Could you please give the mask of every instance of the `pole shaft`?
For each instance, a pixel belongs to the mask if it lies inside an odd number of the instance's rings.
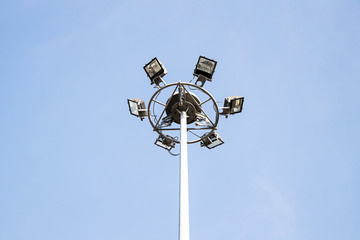
[[[189,231],[189,201],[188,168],[188,164],[187,141],[187,115],[185,111],[182,111],[180,117],[181,139],[180,143],[181,147],[180,154],[180,201],[179,228],[179,240],[189,240],[190,236]]]

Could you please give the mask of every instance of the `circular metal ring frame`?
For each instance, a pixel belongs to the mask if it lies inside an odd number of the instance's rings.
[[[149,102],[147,111],[148,113],[148,118],[150,123],[153,128],[153,130],[157,132],[157,133],[165,138],[175,142],[175,143],[179,143],[181,142],[173,138],[169,138],[168,136],[163,134],[158,128],[156,128],[157,123],[154,124],[154,123],[151,118],[151,111],[150,111],[152,104],[156,104],[155,99],[164,89],[176,86],[180,87],[180,85],[185,85],[187,86],[196,88],[206,94],[211,100],[214,106],[215,114],[215,122],[214,120],[213,125],[210,129],[209,127],[210,132],[203,136],[195,140],[189,141],[186,143],[190,144],[198,142],[207,137],[214,132],[217,127],[217,126],[219,119],[219,109],[215,99],[213,97],[208,91],[201,87],[195,84],[179,82],[177,83],[168,84],[156,91],[151,98]],[[198,128],[200,129],[191,129],[194,130],[205,130],[202,128]],[[203,104],[209,100],[206,100],[206,101],[201,104]],[[160,117],[158,123],[160,122],[161,116]],[[175,91],[178,88],[175,88],[174,93]],[[164,106],[164,112],[165,110],[166,106],[165,108]],[[169,100],[171,96],[169,96]],[[203,109],[202,111],[205,113]]]

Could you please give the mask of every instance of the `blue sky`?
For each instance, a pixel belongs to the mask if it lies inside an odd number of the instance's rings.
[[[142,68],[152,57],[158,57],[168,69],[166,82],[189,81],[199,54],[219,61],[212,81],[204,86],[219,101],[234,95],[245,96],[244,113],[220,119],[218,131],[225,141],[224,145],[208,151],[197,144],[189,146],[190,218],[191,239],[220,239],[239,240],[263,239],[276,240],[359,239],[360,206],[359,148],[360,138],[360,94],[360,0],[344,0],[204,1],[126,1],[98,0],[49,1],[39,0],[0,1],[0,239],[8,240],[151,239],[178,239],[178,159],[153,144],[157,136],[146,119],[143,123],[128,113],[127,98],[142,98],[147,102],[155,91]]]

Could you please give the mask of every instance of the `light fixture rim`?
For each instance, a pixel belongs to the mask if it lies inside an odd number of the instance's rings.
[[[137,106],[137,110],[139,113],[139,109],[138,105],[139,105],[137,101],[136,100],[138,99],[134,98],[132,99],[127,99],[128,101],[128,105],[130,114],[138,117],[139,115],[140,114],[136,114],[132,113],[130,105],[130,102],[135,103]]]
[[[215,132],[213,132],[201,140],[201,144],[209,149],[212,149],[225,143],[221,137],[218,133],[214,131]],[[211,134],[215,134],[216,136],[216,141],[220,141],[221,143],[216,145],[212,147],[209,147],[210,144],[205,144],[204,140],[209,138]]]
[[[228,110],[227,114],[233,115],[236,114],[241,113],[243,109],[244,100],[244,96],[228,96],[230,97],[226,97],[224,103],[224,108],[228,108]],[[240,111],[235,112],[231,112],[232,108],[231,103],[234,101],[238,99],[241,99],[241,103],[240,107],[241,105]]]
[[[155,83],[155,79],[160,77],[160,78],[165,75],[167,74],[167,72],[165,68],[161,62],[157,57],[155,57],[149,61],[143,68],[146,73],[148,77],[151,81],[151,84],[154,84]],[[146,69],[147,66],[151,64],[150,63],[154,61],[155,59],[157,63],[160,67],[162,69],[151,77],[150,76],[147,70]]]
[[[142,119],[148,116],[147,111],[146,105],[144,100],[137,98],[130,98],[132,99],[127,99],[128,101],[128,105],[130,114],[138,117],[142,118]],[[137,107],[137,110],[138,114],[136,114],[132,113],[130,105],[130,102],[135,103]],[[144,109],[140,109],[140,106],[142,102],[144,105]],[[146,112],[144,113],[140,113],[141,112]]]
[[[154,143],[155,145],[165,149],[167,150],[171,150],[171,149],[175,148],[176,143],[175,140],[171,140],[170,138],[167,138],[171,136],[165,137],[165,135],[160,135],[159,133],[158,139],[157,137]],[[168,140],[170,141],[170,145],[169,146],[165,144],[161,145],[158,145],[157,142],[164,143],[158,140],[160,139],[163,140]],[[163,145],[168,146],[168,148],[163,146]]]
[[[206,57],[204,56],[199,56],[198,60],[195,67],[193,75],[198,77],[201,76],[205,77],[207,80],[211,82],[212,81],[212,77],[215,71],[215,69],[217,65],[217,61],[214,60]],[[210,74],[198,69],[199,61],[200,63],[201,58],[203,58],[212,62],[214,62],[214,65],[213,70]],[[198,71],[200,72],[197,72]]]

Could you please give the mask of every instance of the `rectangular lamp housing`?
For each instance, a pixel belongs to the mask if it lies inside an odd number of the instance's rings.
[[[147,112],[146,108],[145,103],[143,100],[135,98],[131,99],[128,99],[128,104],[130,113],[135,116],[143,118],[147,116]]]
[[[150,62],[143,67],[147,75],[150,79],[152,84],[154,83],[154,79],[157,78],[165,76],[167,73],[166,69],[165,68],[162,64],[157,58],[153,58]]]
[[[159,135],[159,136],[156,140],[154,144],[167,150],[170,150],[175,147],[175,142],[171,140],[166,138],[163,136]]]
[[[244,97],[236,96],[226,97],[224,104],[224,108],[228,108],[228,114],[233,114],[240,113],[242,110],[243,109]]]
[[[221,137],[220,137],[218,133],[214,132],[212,134],[201,141],[201,147],[205,146],[209,149],[211,149],[220,145],[224,143],[224,142]]]
[[[211,59],[207,58],[203,56],[200,56],[196,65],[196,67],[194,70],[194,76],[202,76],[209,80],[210,82],[212,79],[213,73],[214,73],[217,62]]]

